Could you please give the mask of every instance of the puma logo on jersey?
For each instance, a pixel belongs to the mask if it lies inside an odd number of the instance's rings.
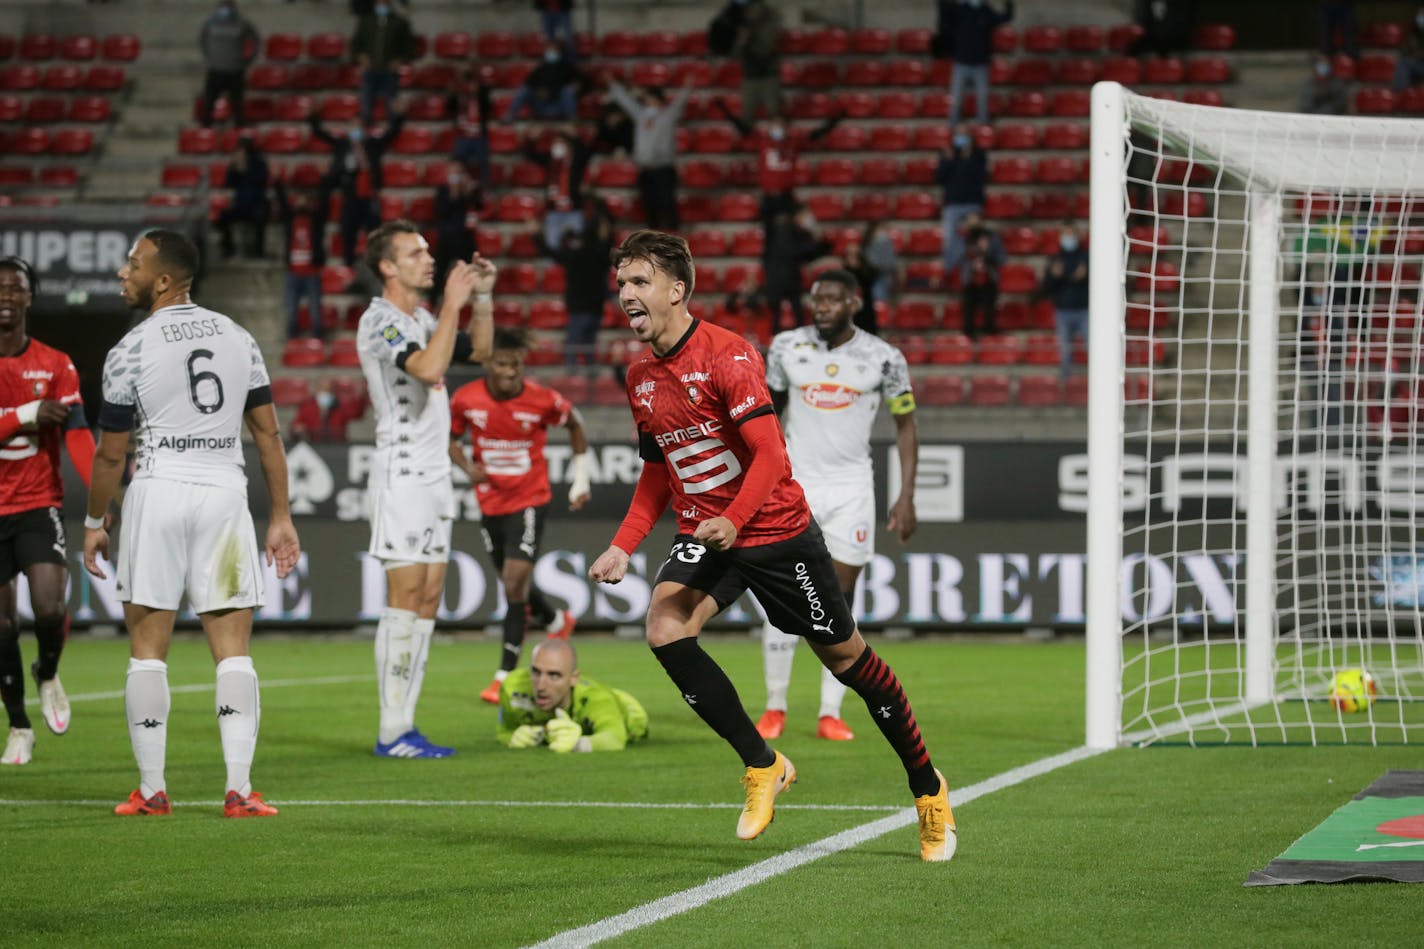
[[[742,354],[740,355],[734,355],[733,358],[734,361],[750,361],[750,357],[749,354]]]

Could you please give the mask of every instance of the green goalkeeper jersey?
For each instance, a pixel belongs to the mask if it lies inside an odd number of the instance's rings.
[[[623,690],[604,686],[590,679],[581,678],[572,688],[570,706],[566,713],[581,727],[584,736],[589,738],[591,750],[620,750],[630,742],[645,738],[648,733],[648,716],[641,704],[630,694]],[[524,725],[542,726],[555,717],[553,711],[544,711],[535,704],[530,671],[526,667],[513,670],[501,684],[497,739],[507,746],[515,729]]]

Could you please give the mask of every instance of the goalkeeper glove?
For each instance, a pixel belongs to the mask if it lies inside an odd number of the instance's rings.
[[[544,742],[546,735],[546,729],[542,726],[525,724],[515,729],[509,741],[509,747],[515,749],[523,749],[536,747]]]
[[[577,722],[568,717],[564,710],[558,709],[554,718],[547,724],[548,742],[550,749],[561,754],[577,750],[583,737],[582,728]]]

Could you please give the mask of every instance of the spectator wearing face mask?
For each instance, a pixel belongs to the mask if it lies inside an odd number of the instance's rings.
[[[292,436],[313,442],[346,442],[348,424],[356,417],[351,406],[343,405],[335,396],[330,379],[324,378],[318,382],[316,391],[299,405],[291,425]]]
[[[588,193],[583,193],[582,228],[562,231],[558,245],[550,245],[543,234],[535,233],[535,242],[541,252],[563,268],[565,277],[564,301],[567,314],[565,360],[570,369],[577,364],[594,365],[597,334],[602,321],[604,302],[608,294],[609,257],[614,245],[612,221],[605,206]]]
[[[356,62],[362,69],[360,93],[360,113],[363,124],[371,125],[376,101],[384,101],[388,113],[398,92],[398,69],[414,57],[415,43],[409,20],[394,12],[388,0],[377,0],[370,14],[360,16],[350,46]]]
[[[332,193],[339,192],[342,197],[340,219],[343,256],[348,265],[355,264],[357,235],[379,225],[379,196],[383,183],[382,160],[390,145],[398,135],[406,119],[402,113],[395,110],[385,131],[377,135],[359,125],[350,127],[344,134],[334,134],[323,128],[314,111],[307,117],[313,136],[327,145],[331,152],[331,162],[321,182],[318,200],[322,207],[327,207]]]
[[[552,135],[544,146],[526,137],[523,148],[524,158],[543,168],[546,174],[545,197],[544,239],[548,247],[555,248],[561,246],[565,232],[582,230],[585,224],[581,208],[583,182],[590,157],[590,150],[579,137],[565,131],[559,131]]]
[[[661,230],[676,230],[678,226],[677,197],[678,177],[676,165],[676,133],[695,77],[689,74],[678,91],[670,98],[661,87],[640,88],[636,95],[615,80],[609,82],[609,95],[629,116],[634,126],[633,160],[638,169],[638,185],[648,227]]]
[[[1066,381],[1071,371],[1075,338],[1080,339],[1086,349],[1089,325],[1088,253],[1082,242],[1079,230],[1072,222],[1065,224],[1060,234],[1058,251],[1048,260],[1037,294],[1052,301],[1055,312],[1055,322],[1060,350],[1060,381]]]
[[[986,225],[978,211],[964,217],[965,252],[960,264],[961,292],[961,307],[966,335],[975,340],[981,331],[991,335],[997,333],[997,302],[999,287],[999,272],[1006,258],[1002,242],[997,233]]]
[[[1306,114],[1345,115],[1348,110],[1348,99],[1345,84],[1335,72],[1329,56],[1318,54],[1314,57],[1311,74],[1302,85],[1299,111]]]
[[[532,117],[539,120],[572,121],[577,115],[577,90],[580,79],[579,72],[557,44],[549,44],[544,51],[542,61],[531,71],[517,91],[505,115],[505,121],[513,121],[527,107]]]
[[[1014,2],[1007,0],[1002,12],[995,10],[982,0],[939,0],[938,11],[941,36],[948,37],[948,53],[953,65],[950,83],[951,107],[949,121],[952,126],[958,122],[962,109],[962,97],[966,84],[972,83],[975,89],[978,124],[988,123],[989,74],[992,51],[992,36],[995,28],[1011,21],[1014,16]]]
[[[936,170],[936,180],[942,189],[942,258],[944,273],[948,276],[959,263],[965,253],[961,226],[966,215],[983,211],[988,171],[986,155],[973,138],[970,125],[966,122],[956,127],[951,144],[943,148]]]
[[[205,127],[211,126],[214,105],[222,95],[228,97],[234,124],[243,125],[243,101],[246,69],[257,55],[261,37],[251,22],[240,16],[234,0],[221,0],[212,15],[204,23],[200,33],[199,45],[206,67],[206,73],[199,121]]]
[[[794,193],[797,161],[802,153],[831,131],[844,118],[844,112],[840,111],[809,131],[790,128],[783,117],[775,115],[764,124],[755,127],[747,116],[738,116],[732,113],[724,100],[718,97],[713,104],[737,129],[743,139],[750,139],[758,152],[758,181],[762,189],[761,216],[764,226],[778,213],[796,211],[797,203]]]

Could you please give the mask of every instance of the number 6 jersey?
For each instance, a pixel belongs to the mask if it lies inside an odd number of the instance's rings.
[[[254,337],[227,316],[192,304],[181,304],[160,309],[131,329],[107,354],[103,372],[103,402],[99,427],[106,431],[132,431],[136,442],[135,479],[148,477],[246,490],[241,434],[244,412],[271,401],[269,376]]]
[[[627,393],[640,437],[640,454],[646,462],[665,463],[679,533],[692,534],[699,522],[721,515],[736,498],[752,456],[738,429],[742,422],[774,412],[759,351],[747,340],[721,327],[695,320],[685,336],[663,357],[649,351],[628,368]],[[740,530],[734,547],[757,546],[793,537],[805,530],[810,521],[809,508],[799,485],[792,479],[788,462],[769,498]]]

